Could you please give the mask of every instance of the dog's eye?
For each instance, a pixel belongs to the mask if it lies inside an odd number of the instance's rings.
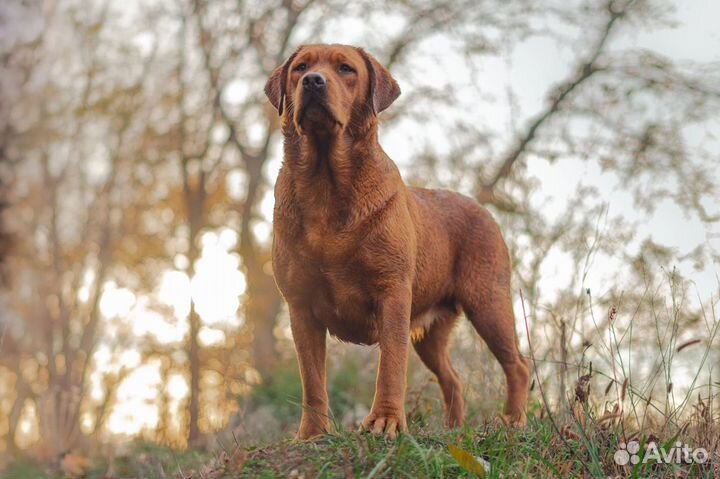
[[[355,71],[352,67],[347,64],[344,63],[340,65],[339,70],[342,73],[351,73]]]
[[[295,71],[302,72],[306,70],[307,68],[307,64],[305,63],[299,63],[294,69]]]

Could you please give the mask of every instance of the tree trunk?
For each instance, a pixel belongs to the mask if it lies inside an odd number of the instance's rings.
[[[245,303],[245,315],[253,335],[252,350],[253,364],[261,375],[263,382],[267,381],[269,374],[278,361],[278,354],[274,329],[282,303],[282,299],[277,289],[273,276],[265,271],[264,264],[259,258],[248,262],[246,269],[247,293],[247,299]]]
[[[185,156],[182,161],[183,187],[185,205],[188,224],[188,262],[187,275],[191,282],[195,274],[195,267],[201,252],[198,243],[201,229],[206,223],[205,201],[206,197],[206,177],[204,171],[199,173],[196,186],[191,186],[189,157]],[[187,348],[190,364],[190,377],[189,406],[188,445],[195,444],[200,437],[200,432],[198,423],[199,419],[200,374],[202,366],[200,356],[200,346],[198,340],[198,336],[201,323],[194,301],[191,296],[190,302],[189,323],[190,328]]]
[[[196,442],[200,437],[199,422],[199,413],[200,377],[201,371],[200,348],[198,337],[200,326],[200,318],[194,301],[191,296],[190,302],[189,321],[189,336],[187,346],[190,364],[189,413],[188,434],[187,438],[189,446]],[[201,177],[200,191],[193,191],[189,184],[188,177],[187,162],[183,164],[185,198],[189,225],[188,238],[189,244],[188,257],[189,265],[187,271],[188,277],[191,282],[195,274],[195,266],[200,254],[200,249],[197,243],[200,230],[204,217],[204,177]]]
[[[189,317],[190,326],[189,343],[190,377],[189,417],[188,440],[189,445],[194,443],[200,438],[200,432],[198,424],[199,416],[200,373],[201,365],[200,366],[198,335],[200,324],[200,319],[195,307],[194,302],[191,302],[191,307]]]

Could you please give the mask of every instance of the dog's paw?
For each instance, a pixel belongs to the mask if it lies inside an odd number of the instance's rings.
[[[397,438],[398,434],[407,431],[406,421],[403,414],[382,414],[370,413],[362,422],[360,428],[361,431],[367,431],[373,434],[378,435],[385,434],[386,438],[393,439]]]
[[[328,431],[317,428],[304,430],[303,429],[299,429],[293,440],[296,442],[309,441],[316,441],[321,439],[328,434]]]
[[[504,414],[500,415],[500,419],[504,425],[509,426],[515,428],[524,428],[527,424],[527,418],[525,413],[519,413],[517,414]]]
[[[314,441],[322,438],[331,432],[331,427],[328,421],[320,421],[314,422],[302,420],[294,441]]]

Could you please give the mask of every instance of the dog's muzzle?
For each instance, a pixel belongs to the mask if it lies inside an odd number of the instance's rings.
[[[339,124],[328,101],[328,90],[326,77],[320,73],[316,72],[311,72],[302,77],[302,96],[296,122],[300,123],[306,120],[314,124],[313,129],[327,129]]]

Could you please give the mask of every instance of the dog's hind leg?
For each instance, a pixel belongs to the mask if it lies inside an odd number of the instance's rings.
[[[519,352],[511,295],[510,273],[510,261],[502,239],[496,242],[485,242],[482,248],[477,248],[463,260],[458,281],[458,299],[466,315],[501,365],[506,376],[507,396],[504,421],[515,426],[522,426],[526,424],[526,410],[528,397],[529,375],[528,361]]]
[[[529,370],[527,360],[520,355],[514,333],[509,335],[509,330],[504,327],[497,327],[498,323],[507,323],[502,314],[494,309],[476,308],[466,308],[466,314],[479,334],[485,341],[491,351],[500,363],[506,376],[507,398],[504,411],[504,419],[506,423],[515,426],[524,426],[526,422],[526,411],[528,396]]]
[[[528,395],[529,371],[527,360],[520,354],[518,346],[510,297],[504,298],[498,295],[489,301],[483,300],[465,303],[464,308],[466,314],[479,334],[484,340],[493,354],[500,363],[506,376],[507,396],[504,421],[515,426],[523,426],[526,422],[526,410]]]
[[[448,349],[452,330],[457,321],[457,313],[453,311],[443,310],[425,332],[420,339],[414,342],[414,348],[422,361],[436,376],[443,395],[445,416],[445,424],[449,427],[457,427],[462,425],[464,412],[464,402],[462,394],[462,386],[457,374],[452,365]]]

